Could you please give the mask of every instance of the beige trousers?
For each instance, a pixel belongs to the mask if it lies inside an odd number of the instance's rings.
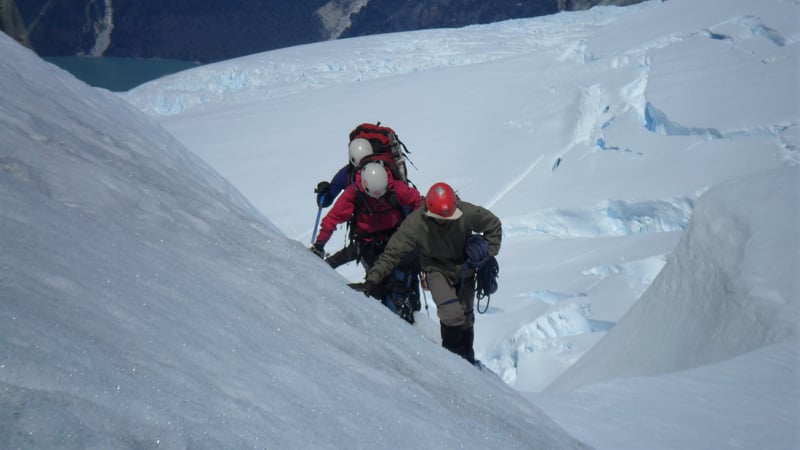
[[[465,330],[473,327],[475,321],[473,310],[475,292],[474,277],[466,277],[462,287],[459,279],[454,284],[442,273],[433,271],[426,274],[428,287],[437,306],[437,312],[440,322],[444,325],[453,327],[460,326]]]

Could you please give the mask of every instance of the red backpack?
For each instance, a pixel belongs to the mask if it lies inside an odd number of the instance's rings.
[[[379,121],[376,124],[364,123],[356,127],[349,135],[350,141],[360,137],[366,139],[372,144],[373,154],[362,159],[357,169],[359,169],[369,162],[378,161],[382,161],[392,172],[394,178],[408,183],[406,163],[406,155],[410,153],[405,145],[399,139],[393,129],[389,127],[381,126]]]

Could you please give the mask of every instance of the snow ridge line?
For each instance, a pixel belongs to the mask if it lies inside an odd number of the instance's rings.
[[[544,156],[540,155],[537,159],[530,164],[523,172],[512,180],[497,194],[487,203],[485,207],[490,209],[506,195],[511,191],[529,175],[539,164],[543,160]]]
[[[247,57],[247,65],[237,65],[234,60],[199,67],[147,83],[121,95],[138,108],[153,116],[168,116],[227,100],[246,101],[260,101],[288,96],[313,89],[447,67],[455,67],[489,62],[514,57],[534,51],[541,51],[549,45],[560,47],[564,40],[541,40],[539,36],[559,35],[581,41],[585,36],[587,23],[597,26],[613,23],[637,8],[623,9],[607,7],[597,7],[590,10],[569,13],[576,27],[564,27],[564,22],[547,16],[465,27],[460,29],[426,30],[363,37],[367,45],[361,45],[362,38],[329,41],[306,46],[275,50]],[[498,48],[488,37],[501,38],[509,44]]]
[[[617,200],[608,200],[584,209],[553,209],[540,211],[527,215],[504,219],[504,233],[509,236],[542,235],[560,237],[577,237],[622,236],[639,233],[683,231],[688,225],[694,205],[694,200],[688,196],[675,199],[634,203]]]

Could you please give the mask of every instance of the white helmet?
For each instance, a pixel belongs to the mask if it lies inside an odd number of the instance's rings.
[[[373,153],[372,145],[369,140],[362,138],[356,138],[350,142],[349,147],[349,161],[354,167],[358,167],[359,164],[363,158]]]
[[[369,162],[361,169],[361,185],[364,191],[370,196],[374,198],[380,198],[386,193],[388,185],[388,178],[387,171],[381,163],[375,162]]]

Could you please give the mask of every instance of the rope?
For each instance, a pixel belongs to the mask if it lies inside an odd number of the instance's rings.
[[[499,265],[495,257],[488,255],[488,243],[480,234],[474,234],[469,237],[465,245],[466,260],[464,266],[475,269],[475,277],[476,285],[475,292],[478,300],[476,309],[481,314],[485,313],[489,308],[490,296],[497,291],[498,287],[497,278],[499,274]],[[481,309],[480,302],[483,298],[487,299],[485,308]],[[462,275],[461,283],[462,287],[467,276]]]
[[[476,272],[476,280],[477,284],[476,288],[477,306],[477,311],[481,314],[485,313],[488,309],[491,294],[495,293],[498,287],[497,278],[499,274],[499,265],[494,257],[491,257],[483,267]],[[481,301],[484,297],[487,299],[486,305],[485,309],[481,309]]]

